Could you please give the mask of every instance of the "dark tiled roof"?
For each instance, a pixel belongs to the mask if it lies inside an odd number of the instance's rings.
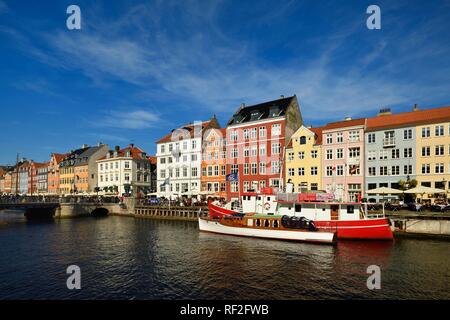
[[[114,156],[114,151],[109,151],[113,153],[113,155],[108,159],[120,158],[123,157],[128,157],[126,152],[129,152],[129,157],[136,160],[141,160],[148,159],[148,157],[145,152],[141,149],[132,145],[134,146],[129,146],[125,148],[118,151],[116,156]],[[105,156],[98,159],[101,160],[107,159],[109,157]],[[145,157],[142,156],[144,155]]]
[[[232,116],[227,125],[239,124],[244,123],[266,119],[274,118],[284,116],[288,107],[296,96],[294,96],[283,98],[254,105],[240,108],[236,113]]]

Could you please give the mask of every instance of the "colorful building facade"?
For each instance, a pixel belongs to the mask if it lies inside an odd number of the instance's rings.
[[[321,149],[322,137],[322,128],[309,128],[302,125],[292,136],[290,141],[286,150],[286,156],[285,181],[293,183],[294,192],[302,192],[322,190],[322,167],[321,163],[322,159]]]
[[[70,154],[62,154],[52,153],[51,156],[48,167],[48,193],[53,194],[60,194],[60,166],[59,166],[62,160]]]
[[[227,194],[226,185],[226,128],[221,129],[210,129],[205,132],[203,139],[203,146],[201,170],[201,194],[210,197],[214,197],[226,199]]]
[[[296,96],[274,100],[251,106],[241,106],[230,119],[227,126],[227,174],[238,174],[238,181],[227,181],[227,200],[237,200],[241,191],[256,190],[266,187],[283,188],[285,149],[291,137],[303,123],[298,102]]]
[[[420,111],[416,116],[417,120],[421,122],[417,124],[415,133],[417,138],[416,141],[417,157],[416,162],[417,180],[419,185],[445,190],[447,193],[438,195],[438,197],[443,198],[450,196],[450,107],[446,107]],[[435,195],[426,194],[419,197],[425,201],[435,203]]]
[[[364,135],[365,119],[349,119],[343,121],[330,123],[323,127],[322,134],[322,186],[328,192],[334,194],[336,199],[340,201],[357,201],[364,193]]]

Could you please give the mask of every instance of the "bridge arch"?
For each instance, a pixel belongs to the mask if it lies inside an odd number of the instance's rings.
[[[92,216],[97,217],[104,217],[108,215],[109,214],[109,210],[105,208],[101,207],[99,208],[95,208],[91,213]]]

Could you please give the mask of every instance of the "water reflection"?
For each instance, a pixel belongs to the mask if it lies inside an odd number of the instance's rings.
[[[323,299],[448,298],[449,271],[448,242],[438,241],[422,241],[407,239],[394,242],[340,242],[336,247],[301,243],[227,236],[199,232],[196,223],[186,222],[137,219],[118,217],[109,217],[105,219],[84,219],[58,220],[54,223],[8,225],[0,229],[0,254],[3,258],[0,263],[0,298],[118,299]],[[79,265],[82,271],[82,291],[69,291],[65,286],[66,276],[65,269],[72,264]],[[366,286],[367,275],[366,270],[373,263],[382,268],[382,290],[376,292],[368,290]]]

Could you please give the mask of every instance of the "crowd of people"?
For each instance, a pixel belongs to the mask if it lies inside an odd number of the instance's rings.
[[[24,195],[8,194],[0,195],[0,203],[14,204],[23,203],[119,203],[124,200],[117,196],[77,196],[73,195],[69,196],[51,195]]]

